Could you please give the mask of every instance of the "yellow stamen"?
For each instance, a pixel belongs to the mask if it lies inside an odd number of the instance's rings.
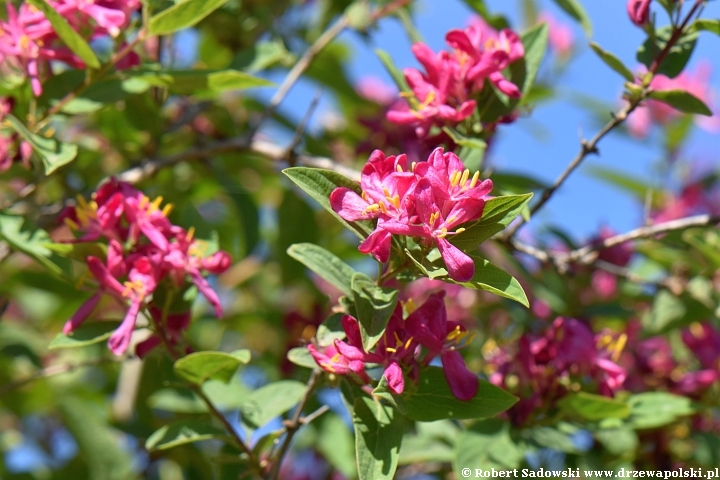
[[[457,216],[453,215],[449,217],[446,220],[447,223],[451,223],[455,221],[457,218]]]
[[[431,214],[429,221],[430,225],[433,225],[439,217],[439,212],[435,212]]]
[[[399,172],[403,172],[402,166],[398,164],[397,166],[396,164],[396,170]]]
[[[411,166],[411,170],[413,173],[416,166],[417,162],[412,162]]]
[[[386,198],[390,198],[391,195],[390,194],[389,190],[385,187],[383,187],[383,192]]]
[[[143,209],[144,210],[146,206],[147,206],[149,202],[149,198],[143,195],[140,200],[138,206],[139,209]]]
[[[172,210],[173,210],[174,206],[172,203],[168,203],[163,209],[162,212],[163,216],[168,217]]]
[[[446,228],[443,228],[439,230],[441,232],[435,236],[438,238],[445,238],[448,234],[448,232]]]
[[[163,198],[162,196],[158,196],[150,205],[151,205],[151,208],[149,208],[149,211],[154,211],[159,209],[159,207],[163,200]]]
[[[192,240],[195,232],[195,227],[193,226],[191,226],[188,230],[186,237],[186,241],[189,242]]]
[[[414,338],[415,337],[410,337],[406,342],[404,346],[405,349],[408,349]]]
[[[380,209],[384,214],[388,214],[388,211],[386,206],[383,201],[379,201],[378,204]]]
[[[396,346],[398,346],[398,347],[403,345],[403,343],[400,338],[397,332],[394,332],[394,337],[396,341]]]
[[[462,174],[458,171],[457,171],[453,173],[450,178],[451,185],[452,187],[456,187],[458,185],[461,175]]]
[[[613,347],[613,352],[610,358],[615,362],[617,362],[627,342],[627,336],[624,332],[618,338]]]
[[[462,174],[460,181],[460,185],[465,186],[469,177],[470,172],[469,169],[465,169]]]
[[[478,170],[473,176],[471,182],[469,186],[470,189],[474,188],[476,186],[479,179],[480,172]]]
[[[371,204],[364,209],[364,213],[373,212],[374,212],[380,209],[380,206],[377,204]]]
[[[64,221],[64,222],[67,226],[73,230],[79,230],[79,226],[76,222],[69,218],[65,218]]]
[[[396,209],[399,209],[400,207],[400,198],[398,194],[397,194],[393,197],[388,199]]]
[[[458,229],[453,233],[458,234],[463,232],[467,229],[463,228],[460,228]]]
[[[407,315],[409,315],[416,310],[417,307],[414,302],[412,298],[410,298],[406,301],[405,301],[403,305],[405,309]]]
[[[388,347],[386,347],[386,351],[391,353],[395,353],[398,351],[394,348]]]
[[[704,330],[701,324],[697,322],[693,322],[689,327],[689,329],[692,334],[695,338],[702,338],[705,334]]]

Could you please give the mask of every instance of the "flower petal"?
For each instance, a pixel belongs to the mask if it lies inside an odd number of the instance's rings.
[[[477,376],[468,369],[463,358],[457,350],[452,350],[442,353],[441,358],[446,379],[451,390],[454,396],[461,400],[467,401],[473,398],[477,393],[479,386],[479,381]]]
[[[443,238],[436,238],[435,242],[446,265],[451,279],[461,282],[467,282],[473,278],[475,271],[475,266],[473,260],[467,255]]]

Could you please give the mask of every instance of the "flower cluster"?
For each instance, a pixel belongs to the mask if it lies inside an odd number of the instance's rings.
[[[365,385],[373,382],[366,371],[366,364],[381,365],[390,392],[401,395],[405,388],[405,375],[416,383],[420,374],[420,367],[429,365],[434,358],[440,357],[448,384],[453,394],[461,400],[469,400],[476,395],[479,384],[478,377],[469,370],[457,349],[472,340],[472,335],[459,323],[448,321],[444,303],[445,291],[431,294],[427,301],[413,311],[403,321],[402,308],[399,304],[389,321],[385,332],[372,351],[368,352],[363,349],[359,325],[355,317],[344,315],[342,322],[348,341],[336,340],[322,351],[312,344],[308,348],[316,362],[327,372],[342,375],[353,375]],[[406,306],[413,305],[409,301]]]
[[[222,308],[217,295],[201,272],[222,273],[230,266],[230,256],[221,250],[207,257],[203,256],[205,244],[193,238],[193,228],[189,231],[172,224],[167,217],[172,205],[167,205],[161,211],[162,196],[151,202],[144,194],[127,183],[111,180],[100,187],[89,202],[79,196],[77,206],[67,208],[63,215],[64,222],[73,229],[81,233],[80,242],[108,241],[105,260],[89,255],[86,260],[90,272],[99,285],[98,291],[80,307],[64,327],[64,333],[70,333],[89,317],[98,305],[103,295],[109,295],[129,307],[122,323],[111,336],[108,343],[110,350],[117,355],[123,354],[128,348],[138,315],[147,306],[156,325],[166,328],[166,339],[172,343],[179,341],[181,333],[189,324],[189,312],[180,312],[175,315],[165,310],[166,306],[153,303],[153,294],[159,286],[180,291],[185,288],[187,276],[213,306],[218,317],[222,316]],[[138,354],[143,354],[159,343],[160,338],[154,337],[138,348]]]
[[[708,323],[694,323],[681,332],[682,341],[691,354],[686,356],[681,360],[676,357],[667,338],[660,336],[639,340],[640,326],[638,322],[629,326],[629,342],[633,348],[628,350],[633,353],[623,358],[625,366],[629,373],[625,386],[632,391],[641,391],[663,389],[681,395],[697,397],[708,390],[712,385],[720,380],[720,331]]]
[[[473,98],[482,90],[487,78],[500,92],[517,99],[521,94],[519,88],[504,77],[502,71],[511,64],[524,56],[524,47],[518,35],[510,29],[496,30],[479,18],[475,18],[465,30],[455,29],[447,33],[446,41],[454,50],[435,53],[424,43],[416,43],[412,48],[413,53],[425,69],[424,73],[412,68],[404,69],[405,78],[413,94],[407,97],[408,103],[389,111],[386,116],[390,121],[400,124],[410,124],[415,126],[418,137],[425,137],[432,125],[455,125],[471,116],[475,110],[476,102]]]
[[[490,382],[521,395],[521,399],[509,413],[515,424],[523,424],[533,412],[538,411],[546,402],[553,403],[570,391],[589,388],[584,383],[593,382],[600,393],[608,396],[620,389],[626,377],[626,371],[616,363],[628,338],[623,334],[616,336],[605,333],[594,335],[586,325],[578,320],[558,317],[542,335],[525,334],[519,339],[517,352],[513,354],[498,348],[491,352],[487,363],[491,370]]]
[[[361,179],[362,195],[347,188],[336,188],[330,195],[331,207],[344,219],[350,221],[378,219],[376,228],[359,247],[360,252],[373,254],[377,260],[384,263],[390,258],[392,234],[404,235],[418,238],[427,245],[435,244],[445,262],[450,277],[458,281],[468,281],[474,276],[474,261],[447,240],[448,236],[465,231],[460,225],[481,217],[487,195],[491,192],[493,185],[491,180],[479,181],[479,171],[470,178],[470,173],[456,155],[438,148],[430,156],[427,161],[408,166],[405,154],[387,157],[380,151],[373,152],[363,169]]]
[[[649,86],[654,90],[662,91],[667,90],[678,90],[687,91],[705,103],[713,112],[719,112],[716,103],[716,94],[710,87],[711,66],[704,62],[699,64],[697,71],[685,71],[673,79],[661,74],[655,75]],[[668,125],[680,118],[683,114],[665,103],[652,99],[648,99],[627,118],[628,131],[637,138],[644,138],[650,133],[653,123],[663,126]],[[715,133],[720,131],[720,116],[716,113],[709,117],[697,115],[694,118],[695,123],[704,130]]]
[[[29,167],[29,163],[32,152],[32,147],[28,142],[19,140],[17,133],[13,132],[6,136],[1,130],[0,133],[0,172],[6,171],[12,166],[15,161],[20,160],[24,166]],[[14,99],[11,97],[0,97],[0,123],[2,123],[6,115],[12,112],[14,105]]]
[[[4,63],[23,70],[31,82],[33,92],[37,97],[42,93],[41,72],[48,61],[61,61],[75,68],[85,68],[84,62],[60,41],[50,22],[45,15],[34,7],[24,3],[16,10],[11,1],[7,3],[7,21],[0,20],[0,64]],[[109,35],[115,38],[129,24],[132,12],[140,6],[139,0],[48,0],[49,4],[77,31],[83,33],[90,31],[89,38]]]

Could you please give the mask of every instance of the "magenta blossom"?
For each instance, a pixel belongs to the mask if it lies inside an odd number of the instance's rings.
[[[650,14],[650,6],[651,0],[628,0],[627,4],[627,8],[628,14],[631,20],[634,24],[638,26],[642,26],[648,22]]]
[[[457,349],[471,340],[471,336],[463,327],[453,322],[448,322],[443,299],[446,292],[440,292],[431,295],[420,307],[411,312],[404,321],[402,316],[403,308],[399,304],[389,319],[385,332],[371,351],[366,351],[363,346],[358,320],[346,314],[341,320],[347,337],[347,341],[335,340],[334,344],[321,351],[314,345],[309,345],[308,349],[318,365],[327,372],[342,375],[352,375],[365,385],[372,382],[365,370],[367,365],[380,365],[389,390],[394,394],[402,394],[406,387],[406,377],[416,383],[421,375],[421,366],[427,366],[435,357],[440,356],[448,383],[453,394],[461,400],[469,400],[475,396],[479,382],[477,376],[468,370]],[[406,305],[408,310],[412,310],[412,302],[408,301]]]
[[[218,252],[206,257],[204,243],[193,238],[193,232],[174,225],[166,218],[172,206],[160,209],[162,198],[151,201],[141,192],[129,184],[111,180],[101,186],[89,202],[80,197],[76,206],[67,208],[63,215],[65,223],[80,233],[79,241],[108,241],[106,261],[91,256],[87,258],[88,268],[99,285],[99,291],[83,304],[64,327],[64,333],[70,333],[89,317],[98,305],[102,294],[108,294],[128,307],[125,319],[109,339],[109,348],[117,355],[123,354],[128,348],[138,315],[144,308],[153,309],[152,295],[159,286],[181,292],[188,278],[214,307],[217,316],[223,315],[219,298],[201,272],[220,274],[230,266],[230,256],[224,252]],[[171,328],[156,321],[156,326],[172,345],[178,343],[178,334],[186,327]],[[140,353],[147,353],[158,341],[150,339],[140,347]]]
[[[472,336],[464,327],[457,323],[448,321],[443,299],[446,293],[442,291],[430,296],[426,302],[409,315],[406,321],[407,331],[424,347],[428,349],[428,353],[423,361],[427,364],[436,357],[440,355],[446,379],[451,390],[456,397],[461,400],[470,400],[475,396],[479,387],[478,377],[467,368],[464,360],[457,349],[472,340]]]
[[[386,157],[379,150],[373,153],[362,172],[361,183],[362,191],[361,196],[347,188],[336,188],[330,195],[331,206],[344,220],[353,221],[377,218],[376,228],[360,245],[359,250],[364,253],[372,253],[380,262],[387,262],[390,255],[392,234],[412,236],[438,248],[452,278],[458,281],[469,281],[474,274],[474,264],[471,258],[449,242],[447,237],[464,231],[460,225],[481,218],[486,196],[491,192],[493,185],[490,180],[479,181],[479,172],[472,176],[456,155],[438,148],[430,156],[427,162],[422,162],[407,169],[406,156]]]

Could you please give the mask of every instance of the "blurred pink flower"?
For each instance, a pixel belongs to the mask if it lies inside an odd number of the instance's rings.
[[[548,25],[549,35],[548,40],[550,48],[561,58],[565,58],[569,57],[573,50],[574,44],[574,36],[572,28],[568,25],[558,21],[548,12],[542,12],[539,16],[538,20],[547,24]]]
[[[641,26],[648,22],[649,18],[649,11],[651,0],[628,0],[627,4],[627,8],[628,14],[632,22],[637,26]]]
[[[672,79],[661,74],[655,75],[650,85],[653,90],[681,90],[689,92],[705,103],[714,114],[710,117],[695,114],[694,121],[698,126],[711,133],[720,132],[720,111],[717,104],[716,94],[710,87],[711,65],[706,61],[702,61],[694,72],[686,70],[676,77]],[[650,132],[653,123],[663,126],[668,125],[683,115],[683,114],[670,106],[657,100],[648,99],[627,118],[627,126],[631,135],[640,138],[646,137]]]

